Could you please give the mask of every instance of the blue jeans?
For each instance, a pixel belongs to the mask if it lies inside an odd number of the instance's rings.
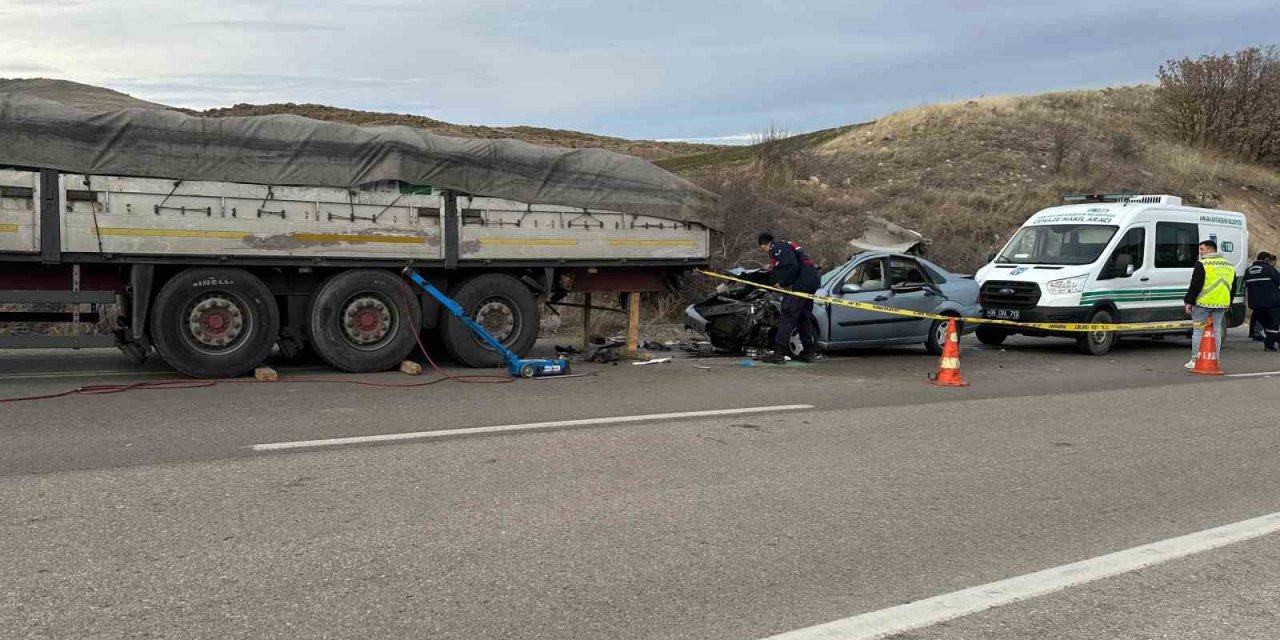
[[[1198,325],[1205,322],[1208,318],[1212,317],[1216,349],[1219,362],[1221,362],[1220,354],[1225,338],[1226,330],[1225,321],[1226,309],[1213,309],[1197,306],[1192,306],[1192,320]],[[1193,331],[1192,340],[1192,359],[1198,355],[1203,331],[1200,326],[1196,326]]]

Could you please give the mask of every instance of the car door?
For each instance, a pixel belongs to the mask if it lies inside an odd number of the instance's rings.
[[[893,307],[925,313],[933,313],[941,298],[935,291],[926,272],[916,260],[902,256],[889,257],[890,289],[890,298],[886,304]],[[893,322],[887,324],[883,339],[923,339],[927,334],[933,320],[897,316]]]
[[[842,281],[831,288],[831,295],[838,299],[884,305],[888,304],[891,298],[890,284],[887,279],[887,260],[881,256],[867,258],[855,265],[844,277]],[[879,342],[884,339],[888,325],[895,317],[888,314],[838,305],[830,305],[830,339],[834,344],[855,345]]]

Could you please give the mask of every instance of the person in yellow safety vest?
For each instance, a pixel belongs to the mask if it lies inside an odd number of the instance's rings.
[[[1231,304],[1236,273],[1235,266],[1220,254],[1215,240],[1205,240],[1199,244],[1200,259],[1194,267],[1190,286],[1184,299],[1185,311],[1196,324],[1192,337],[1192,358],[1184,367],[1192,370],[1195,366],[1203,330],[1201,325],[1212,317],[1218,361],[1225,338],[1225,315]]]

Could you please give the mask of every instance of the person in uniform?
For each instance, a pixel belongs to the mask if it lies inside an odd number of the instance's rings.
[[[776,239],[771,232],[758,233],[758,243],[761,249],[769,255],[776,287],[813,295],[820,286],[820,278],[814,261],[807,255],[799,244]],[[792,333],[797,331],[804,350],[798,357],[804,361],[812,361],[819,357],[815,344],[816,338],[813,316],[814,302],[811,298],[783,295],[781,317],[775,338],[774,351],[762,359],[765,363],[784,364],[789,351],[789,344]]]
[[[1254,263],[1247,268],[1244,277],[1248,303],[1252,313],[1253,321],[1259,323],[1264,335],[1264,350],[1277,352],[1280,341],[1280,272],[1268,261],[1272,256],[1266,252],[1261,252]]]
[[[1200,258],[1194,267],[1190,284],[1184,299],[1185,311],[1195,323],[1192,339],[1192,359],[1183,366],[1188,369],[1194,369],[1198,355],[1204,322],[1212,318],[1216,351],[1220,363],[1220,354],[1225,337],[1225,315],[1231,304],[1236,268],[1218,252],[1217,243],[1213,240],[1204,240],[1198,246]]]

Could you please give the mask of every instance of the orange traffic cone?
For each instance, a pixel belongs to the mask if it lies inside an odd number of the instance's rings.
[[[1203,331],[1195,364],[1192,373],[1200,375],[1224,375],[1219,366],[1216,344],[1216,338],[1211,315],[1206,321],[1206,325]]]
[[[955,386],[962,387],[969,385],[962,377],[959,370],[959,347],[956,320],[953,318],[948,320],[948,325],[937,375],[930,378],[932,383],[939,386]]]

